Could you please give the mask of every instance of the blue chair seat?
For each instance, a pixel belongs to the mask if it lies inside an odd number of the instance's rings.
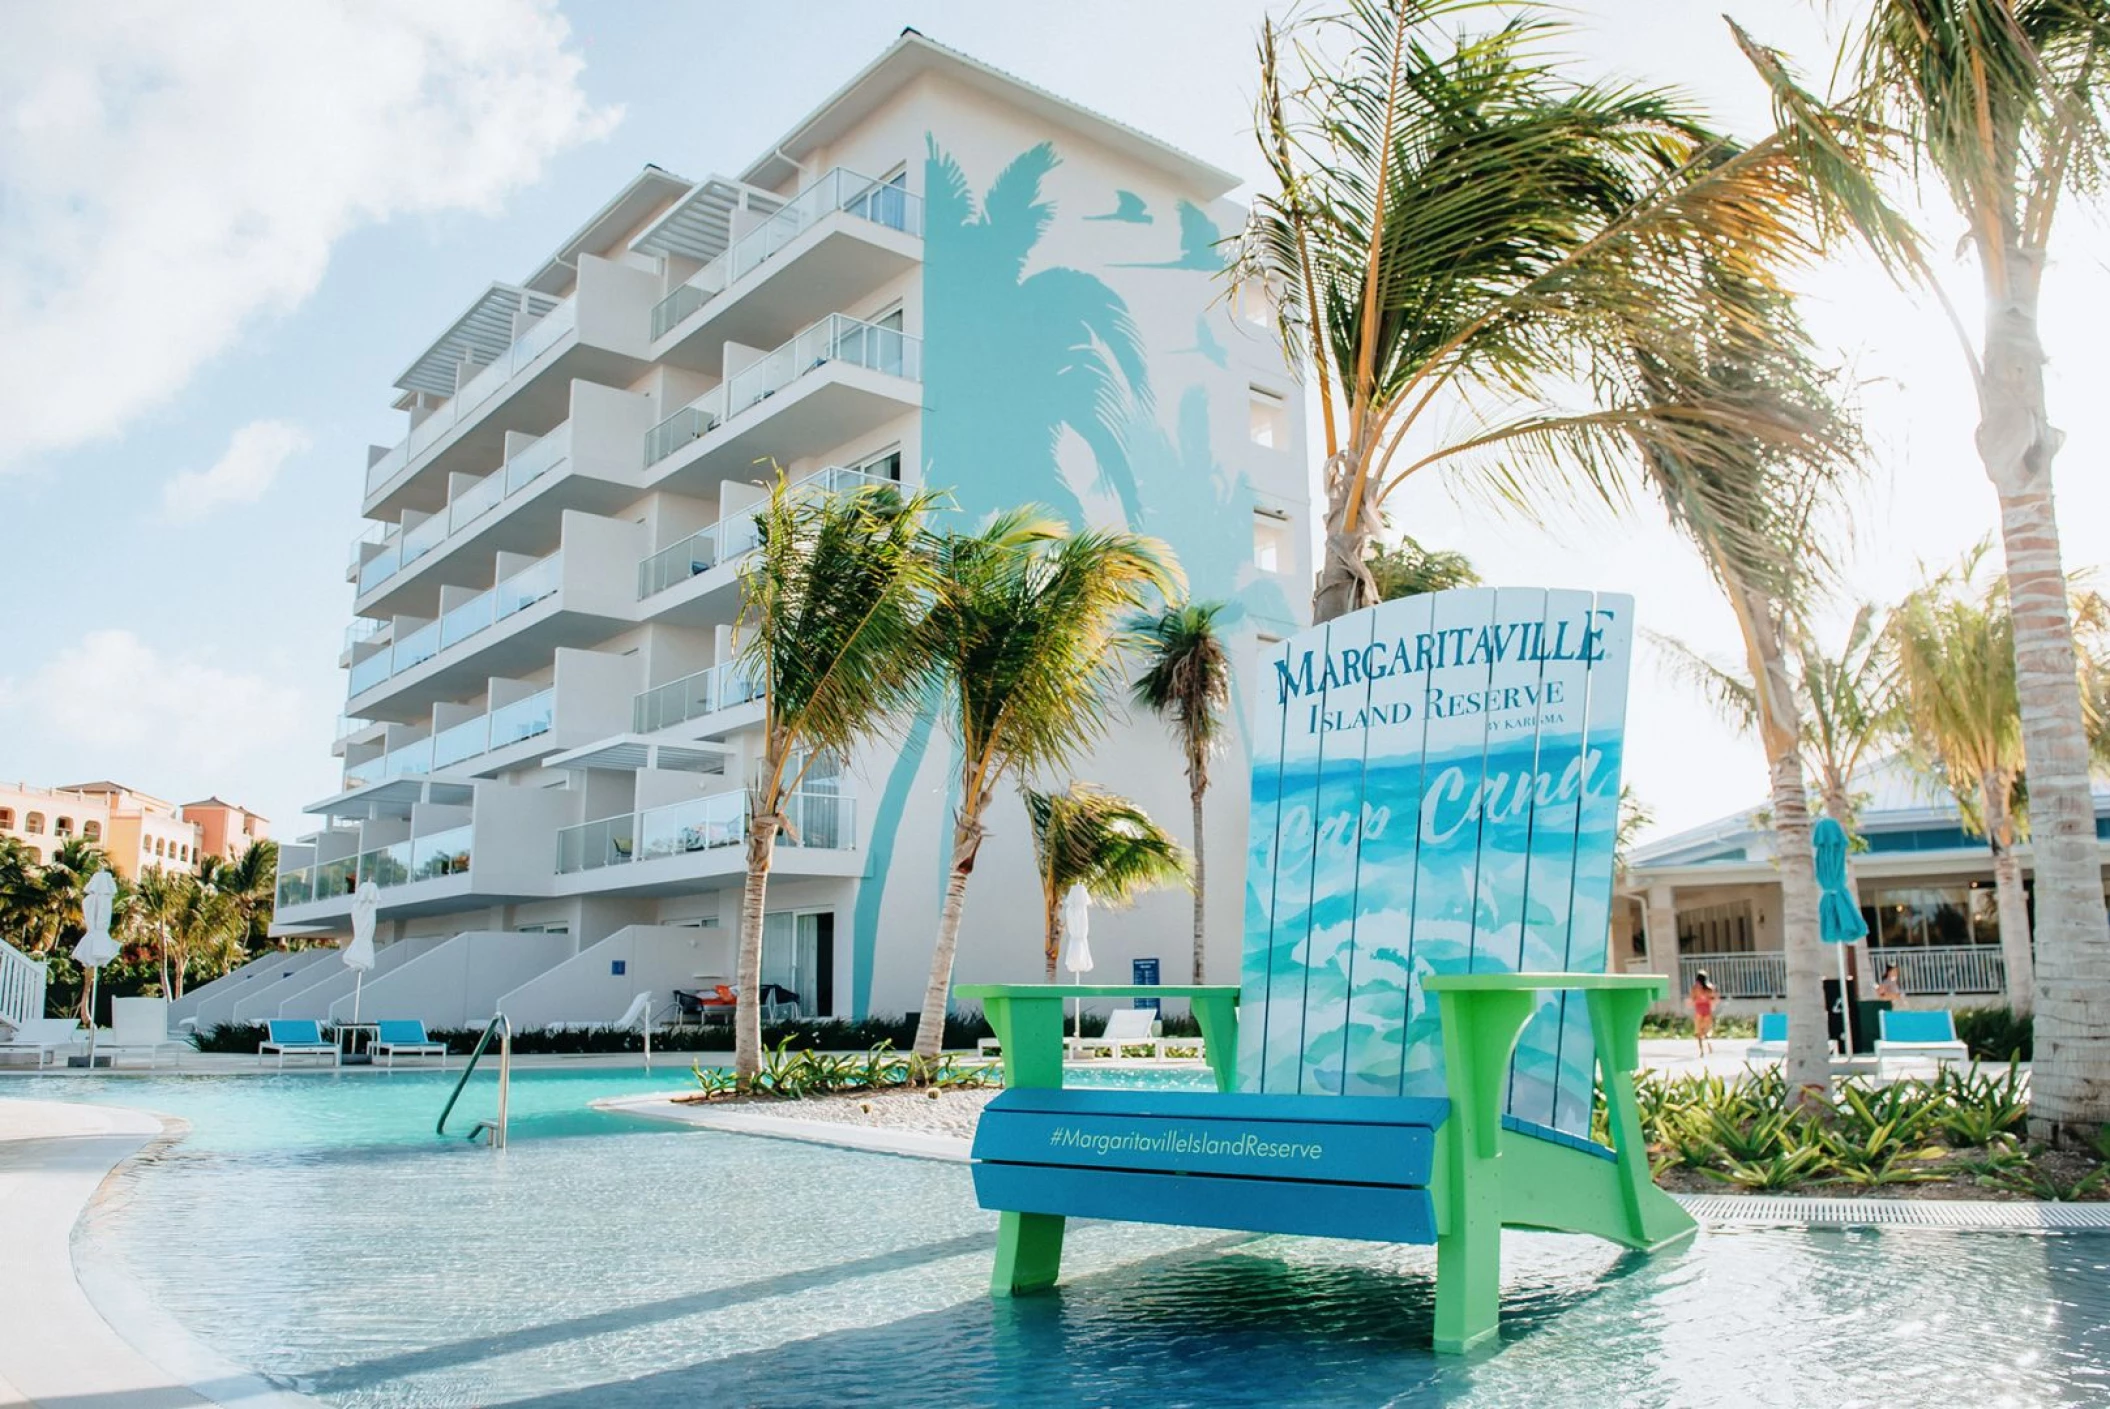
[[[1431,1243],[1437,1235],[1429,1186],[1437,1130],[1449,1116],[1448,1100],[1133,1091],[1114,1089],[1014,1089],[1002,1093],[984,1110],[973,1146],[975,1189],[981,1207],[1005,1211],[1409,1243]]]

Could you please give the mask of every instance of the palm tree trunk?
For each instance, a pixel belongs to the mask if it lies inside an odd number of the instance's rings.
[[[2014,631],[2018,691],[2029,785],[2038,946],[2030,1134],[2055,1143],[2089,1137],[2110,1120],[2110,942],[2071,620],[2052,492],[2051,465],[2063,436],[2048,423],[2037,309],[2043,254],[2009,237],[1997,260],[1982,250],[1987,296],[1984,354],[1978,386],[1981,418],[1975,441],[1998,496]]]
[[[2020,863],[2013,850],[2014,824],[2008,808],[2007,795],[2012,780],[1997,773],[1983,780],[1982,791],[1987,837],[1992,854],[1998,919],[2006,989],[2010,1005],[2016,1012],[2029,1012],[2034,998],[2034,969],[2030,918]]]
[[[951,977],[963,912],[965,891],[983,833],[977,800],[962,800],[962,815],[955,827],[955,846],[938,935],[935,942],[929,978],[911,1055],[926,1062],[935,1061],[942,1051],[945,1021],[949,1008]]]
[[[735,1073],[743,1085],[760,1071],[761,1057],[760,987],[766,890],[780,818],[776,813],[753,809],[748,823],[747,870],[744,886],[739,950],[737,958],[735,1024]]]
[[[1328,504],[1323,552],[1313,599],[1313,623],[1327,621],[1376,603],[1379,594],[1366,562],[1378,520],[1373,481],[1366,481],[1353,527],[1347,526],[1355,469],[1362,457],[1353,446],[1330,458],[1326,468]]]
[[[1759,734],[1768,760],[1776,868],[1779,875],[1789,1041],[1785,1066],[1787,1082],[1804,1103],[1831,1098],[1831,1071],[1823,984],[1828,956],[1822,943],[1804,764],[1800,752],[1801,718],[1773,603],[1764,594],[1742,587],[1724,568],[1730,600],[1744,637],[1758,711]]]
[[[1204,785],[1196,784],[1191,789],[1193,844],[1193,872],[1192,876],[1193,908],[1192,984],[1199,985],[1206,983],[1205,932],[1206,876],[1204,857]]]
[[[1044,927],[1044,951],[1045,981],[1052,984],[1056,981],[1062,932],[1060,912],[1060,898],[1052,889],[1052,878],[1043,885]]]

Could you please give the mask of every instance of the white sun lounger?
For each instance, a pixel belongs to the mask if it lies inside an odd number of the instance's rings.
[[[56,1063],[59,1057],[85,1042],[85,1029],[72,1018],[34,1018],[12,1023],[0,1018],[0,1055],[25,1053],[35,1056],[39,1068]]]

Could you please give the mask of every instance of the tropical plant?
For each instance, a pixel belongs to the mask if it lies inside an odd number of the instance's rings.
[[[1906,759],[1954,796],[1966,827],[1987,840],[1992,855],[2002,952],[2010,1003],[2019,1011],[2029,1012],[2035,993],[2030,913],[2015,845],[2029,836],[2021,710],[2014,644],[2015,623],[2005,580],[1981,573],[1991,544],[1983,540],[1954,568],[1935,577],[1907,596],[1885,628],[1896,663],[1898,719]],[[2110,605],[2091,592],[2073,592],[2082,675],[2103,674],[2093,646],[2110,623]],[[2105,733],[2101,719],[2092,718],[2091,732]]]
[[[161,971],[161,992],[172,999],[179,993],[172,985],[171,962],[171,932],[180,922],[186,902],[185,890],[198,888],[201,883],[196,875],[149,866],[140,872],[135,881],[133,900],[126,913],[125,939],[134,945],[158,952]]]
[[[269,839],[257,839],[231,859],[208,856],[200,864],[198,877],[229,897],[240,919],[245,949],[260,950],[267,942],[275,904],[278,843]]]
[[[1629,869],[1632,850],[1642,834],[1655,823],[1655,815],[1629,784],[1621,784],[1614,843],[1614,862],[1616,873],[1623,877]]]
[[[1583,84],[1564,77],[1548,51],[1566,29],[1538,7],[1490,7],[1481,0],[1351,0],[1346,7],[1262,28],[1257,135],[1274,182],[1257,200],[1232,273],[1272,298],[1285,351],[1315,372],[1325,447],[1326,537],[1313,614],[1323,621],[1377,600],[1368,552],[1386,497],[1426,466],[1485,462],[1496,489],[1527,504],[1535,482],[1578,480],[1613,498],[1632,449],[1661,446],[1693,459],[1716,434],[1804,448],[1807,424],[1774,420],[1747,398],[1715,399],[1692,363],[1695,326],[1731,341],[1770,345],[1777,329],[1747,320],[1714,266],[1790,264],[1816,253],[1809,231],[1819,212],[1790,133],[1741,148],[1709,131],[1670,95],[1617,83]],[[1452,33],[1470,11],[1502,17],[1487,34]],[[1643,369],[1668,372],[1679,398],[1664,402]],[[1580,388],[1591,404],[1568,405]]]
[[[763,691],[763,743],[748,785],[745,878],[737,966],[736,1075],[749,1081],[762,1069],[760,994],[766,888],[778,835],[800,836],[790,810],[818,759],[847,759],[856,746],[915,706],[929,687],[931,659],[918,631],[931,596],[932,574],[924,526],[933,497],[927,492],[904,495],[892,486],[870,486],[827,495],[794,494],[781,472],[755,521],[761,543],[741,572],[741,615],[734,640],[736,668]]]
[[[1105,905],[1125,905],[1144,890],[1189,880],[1189,860],[1174,840],[1143,809],[1130,800],[1087,784],[1073,782],[1064,792],[1023,791],[1031,831],[1036,870],[1043,893],[1045,974],[1049,983],[1055,981],[1062,934],[1062,904],[1071,887],[1082,886],[1091,898]]]
[[[1188,602],[1130,623],[1130,630],[1148,640],[1143,671],[1134,684],[1134,700],[1169,723],[1179,739],[1186,766],[1192,813],[1193,919],[1191,983],[1206,983],[1205,927],[1206,873],[1204,838],[1204,805],[1210,759],[1220,746],[1230,700],[1231,670],[1229,656],[1216,623],[1223,604]]]
[[[1125,653],[1141,645],[1125,622],[1152,597],[1172,598],[1183,585],[1176,561],[1164,543],[1140,535],[1106,530],[1071,531],[1036,507],[998,513],[981,531],[945,533],[933,548],[940,582],[922,634],[925,655],[942,669],[960,764],[952,850],[943,908],[913,1053],[932,1061],[940,1050],[966,888],[985,834],[984,813],[1006,774],[1022,779],[1061,768],[1105,729]]]
[[[1839,103],[1828,106],[1798,86],[1776,55],[1762,56],[1781,117],[1804,134],[1805,176],[1813,193],[1878,174],[1937,177],[1963,221],[1963,247],[1975,253],[1986,310],[1975,341],[1909,237],[1909,257],[1891,264],[1941,299],[1978,395],[1976,450],[1997,495],[2014,624],[2018,700],[2034,818],[2037,1008],[2045,1040],[2032,1084],[2033,1121],[2047,1138],[2081,1140],[2110,1117],[2110,920],[2106,920],[2082,690],[2076,680],[2074,632],[2053,498],[2052,464],[2063,437],[2049,419],[2039,314],[2056,212],[2068,196],[2098,197],[2110,157],[2110,9],[2096,0],[1874,0],[1845,47],[1839,68],[1849,87]]]
[[[1427,548],[1410,536],[1402,536],[1398,544],[1373,543],[1367,562],[1378,600],[1383,601],[1481,584],[1481,578],[1468,557],[1460,551]]]

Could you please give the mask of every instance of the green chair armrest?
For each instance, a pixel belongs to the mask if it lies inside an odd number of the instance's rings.
[[[1000,1045],[1005,1085],[1018,1088],[1059,1088],[1062,1084],[1062,1003],[1069,998],[1181,998],[1189,1001],[1201,1027],[1205,1055],[1220,1091],[1232,1090],[1236,1076],[1238,987],[1226,985],[1115,985],[969,984],[955,988],[956,996],[981,1003]]]

